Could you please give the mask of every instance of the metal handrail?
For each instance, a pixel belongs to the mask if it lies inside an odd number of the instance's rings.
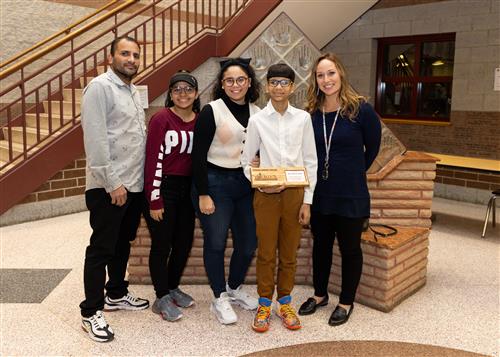
[[[123,10],[127,8],[133,4],[141,0],[126,0],[124,3],[118,6],[106,14],[102,16],[74,32],[67,35],[61,39],[55,42],[49,46],[41,50],[30,56],[24,60],[17,63],[11,67],[1,72],[0,73],[0,80],[3,79],[11,74],[35,61],[48,53],[61,46],[78,36],[87,31],[90,30],[113,16]],[[4,68],[4,65],[0,66]]]
[[[19,59],[23,57],[27,54],[42,46],[56,38],[64,34],[69,34],[73,28],[83,23],[89,19],[99,14],[108,8],[122,0],[111,0],[110,2],[91,13],[78,20],[78,21],[68,26],[62,30],[56,33],[37,43],[31,47],[19,53],[13,57],[7,60],[0,64],[0,69]]]
[[[106,36],[131,35],[141,43],[141,67],[138,73],[138,77],[163,64],[163,60],[176,51],[181,50],[207,32],[217,34],[224,29],[239,12],[246,7],[251,0],[203,0],[200,10],[195,2],[194,15],[188,0],[177,0],[165,7],[161,6],[165,0],[153,0],[125,18],[118,20],[118,13],[139,0],[129,0],[97,19],[0,73],[0,80],[13,74],[11,83],[4,86],[0,92],[0,98],[5,105],[0,109],[0,117],[3,121],[4,136],[8,141],[8,155],[0,160],[0,171],[10,171],[7,167],[15,162],[26,160],[38,145],[53,138],[65,128],[70,128],[79,125],[80,104],[76,102],[76,88],[88,84],[88,78],[97,75],[98,66],[107,66],[106,59],[109,54],[109,42]],[[67,43],[69,47],[58,52],[57,56],[50,58],[42,57]],[[113,24],[96,27],[114,15]],[[33,62],[39,59],[45,61],[33,71]],[[16,135],[18,144],[14,144],[12,136]],[[79,37],[90,33],[91,38]],[[139,22],[130,22],[136,18]],[[181,32],[181,22],[185,22],[183,26]]]

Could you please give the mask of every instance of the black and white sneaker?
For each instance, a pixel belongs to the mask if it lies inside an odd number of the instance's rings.
[[[112,299],[106,295],[105,300],[105,306],[104,311],[118,310],[141,310],[149,308],[149,301],[145,299],[134,297],[132,294],[128,293],[126,295],[118,299]]]
[[[98,310],[93,316],[87,318],[83,317],[82,320],[82,327],[89,335],[92,340],[99,342],[107,342],[112,341],[114,337],[114,333],[110,326],[106,322],[104,315],[102,311]]]

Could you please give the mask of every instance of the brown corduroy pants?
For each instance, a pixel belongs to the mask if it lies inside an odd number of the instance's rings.
[[[256,268],[258,292],[259,296],[272,299],[273,297],[275,283],[274,279],[276,266],[276,253],[278,249],[278,260],[277,287],[278,299],[291,294],[294,285],[296,266],[296,257],[300,242],[302,227],[299,222],[299,212],[303,202],[304,188],[288,188],[278,194],[266,194],[256,190],[254,197],[254,212],[256,220],[256,228],[258,243]]]

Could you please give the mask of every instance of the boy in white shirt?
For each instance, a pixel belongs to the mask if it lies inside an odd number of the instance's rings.
[[[258,247],[257,254],[257,277],[259,300],[259,306],[252,325],[253,330],[263,333],[269,329],[272,301],[275,284],[274,279],[276,264],[276,249],[279,257],[277,280],[277,314],[288,329],[295,330],[300,328],[301,324],[291,303],[291,293],[293,289],[296,269],[296,256],[300,242],[302,225],[309,224],[310,208],[316,183],[317,167],[317,159],[313,128],[310,115],[306,112],[289,105],[288,98],[293,92],[295,75],[294,70],[282,62],[271,66],[268,71],[266,91],[270,96],[270,100],[264,109],[250,118],[248,126],[245,146],[241,158],[246,177],[250,179],[250,164],[256,153],[260,153],[260,167],[306,167],[310,185],[305,188],[287,188],[283,186],[259,189],[255,191],[254,202],[254,210],[257,226]]]

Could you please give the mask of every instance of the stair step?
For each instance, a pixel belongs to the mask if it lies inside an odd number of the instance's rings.
[[[84,81],[85,77],[81,77],[79,78],[80,82],[81,88],[83,88],[95,77],[87,77],[89,76],[86,77],[87,81],[85,85]]]
[[[10,161],[9,154],[9,142],[6,140],[0,140],[0,160],[6,162]],[[13,157],[15,157],[23,152],[23,145],[15,142],[13,142],[12,145]]]
[[[71,116],[72,114],[72,102],[70,101],[62,101],[63,107],[63,114],[66,116]],[[53,116],[55,116],[53,115],[59,116],[60,110],[60,105],[61,101],[57,100],[51,102],[51,108]],[[75,114],[79,114],[81,109],[80,108],[80,102],[76,102],[75,105]],[[43,101],[43,106],[46,113],[48,113],[49,109],[48,105],[50,101]]]
[[[49,130],[49,117],[48,113],[39,113],[39,122],[40,128]],[[37,115],[34,113],[27,113],[26,116],[26,126],[28,127],[37,128]],[[52,123],[52,130],[58,129],[61,125],[60,115],[53,115],[51,119]],[[63,124],[67,123],[67,122],[72,120],[72,116],[63,116]]]
[[[37,143],[37,132],[36,128],[26,127],[26,134],[27,146],[31,146]],[[23,127],[12,127],[11,130],[13,143],[18,143],[23,145]],[[40,139],[42,139],[49,135],[48,130],[40,129]],[[8,141],[9,135],[7,126],[2,128],[4,136]]]
[[[71,102],[72,100],[72,92],[74,89],[75,93],[75,96],[76,102],[81,102],[81,100],[83,89],[79,88],[67,88],[63,89],[63,100]]]
[[[8,171],[13,168],[21,162],[22,162],[23,158],[21,157],[15,160],[4,168],[2,169],[0,169],[0,176],[7,172]],[[0,160],[0,167],[3,167],[7,162],[7,161]]]

